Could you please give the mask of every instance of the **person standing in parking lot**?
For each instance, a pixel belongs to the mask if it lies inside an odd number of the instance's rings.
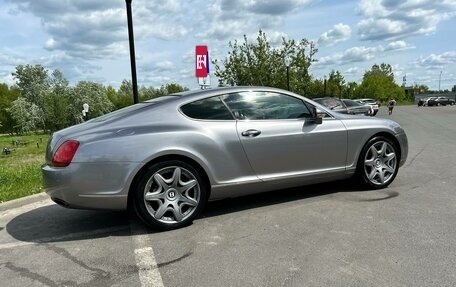
[[[394,106],[395,106],[396,102],[394,99],[390,99],[389,103],[388,101],[388,105],[389,115],[391,115],[392,114]]]

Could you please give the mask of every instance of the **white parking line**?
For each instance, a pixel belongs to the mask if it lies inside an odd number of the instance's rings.
[[[148,231],[137,223],[131,221],[130,226],[134,244],[136,248],[134,249],[136,264],[139,270],[139,276],[140,282],[142,287],[164,287],[161,275],[160,274],[155,257],[153,249],[150,245],[148,235]]]

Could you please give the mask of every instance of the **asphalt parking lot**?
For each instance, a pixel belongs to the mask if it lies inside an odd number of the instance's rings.
[[[155,233],[147,229],[124,212],[101,212],[65,209],[45,200],[0,212],[0,286],[334,286],[455,286],[456,279],[456,106],[428,107],[405,106],[395,108],[392,116],[388,116],[385,107],[381,107],[378,117],[390,117],[400,123],[406,131],[409,139],[409,157],[391,186],[381,191],[360,191],[348,181],[297,188],[210,203],[203,214],[189,227],[167,232]]]

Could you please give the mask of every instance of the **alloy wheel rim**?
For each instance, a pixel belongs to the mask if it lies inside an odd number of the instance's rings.
[[[385,185],[391,181],[395,173],[397,166],[397,157],[394,149],[392,145],[385,141],[378,141],[372,145],[368,150],[365,156],[364,161],[364,170],[366,178],[374,185]]]
[[[145,186],[144,191],[144,202],[149,214],[157,220],[163,223],[170,224],[182,222],[194,213],[198,205],[201,196],[200,187],[196,176],[186,169],[176,166],[171,166],[160,169],[151,176]]]

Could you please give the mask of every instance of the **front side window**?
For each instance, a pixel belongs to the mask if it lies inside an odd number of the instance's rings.
[[[242,92],[225,95],[222,99],[230,109],[237,119],[244,120],[266,120],[289,119],[309,118],[312,116],[309,110],[302,100],[291,96],[273,92]]]
[[[213,97],[205,99],[196,101],[185,105],[181,107],[181,111],[187,116],[194,119],[209,120],[234,120],[231,114],[223,103],[219,97]]]

